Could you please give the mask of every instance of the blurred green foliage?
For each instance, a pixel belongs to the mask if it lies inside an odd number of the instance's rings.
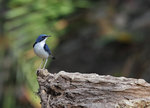
[[[0,52],[1,50],[0,59],[0,63],[2,64],[0,67],[1,74],[1,78],[0,99],[0,105],[4,108],[15,108],[40,107],[39,102],[39,98],[35,95],[38,89],[38,85],[36,79],[36,70],[42,60],[35,56],[33,51],[32,46],[37,36],[44,33],[52,36],[47,42],[51,49],[54,50],[57,46],[59,42],[59,37],[63,35],[66,31],[67,22],[62,18],[64,18],[73,13],[79,8],[89,8],[91,1],[89,0],[82,0],[84,1],[76,0],[77,1],[71,0],[1,0],[0,5],[1,5],[0,32],[1,41]]]

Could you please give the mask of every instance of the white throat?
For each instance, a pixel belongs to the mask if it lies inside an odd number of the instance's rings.
[[[46,42],[47,38],[46,37],[43,41],[39,42],[38,43],[42,46],[44,46]]]

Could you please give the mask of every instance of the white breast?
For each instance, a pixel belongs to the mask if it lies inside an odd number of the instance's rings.
[[[45,59],[49,57],[48,51],[47,53],[44,49],[45,42],[40,42],[38,43],[34,46],[34,51],[36,55],[40,57]]]

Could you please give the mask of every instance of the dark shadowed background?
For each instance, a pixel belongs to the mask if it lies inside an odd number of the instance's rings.
[[[70,72],[97,73],[101,75],[106,74],[106,75],[121,76],[137,78],[142,78],[149,82],[150,82],[150,16],[150,0],[85,0],[1,0],[0,3],[0,108],[40,108],[40,102],[39,98],[36,94],[38,90],[38,85],[36,79],[36,70],[40,64],[41,59],[36,56],[33,51],[32,46],[36,38],[41,34],[47,34],[53,36],[46,41],[56,58],[56,60],[49,59],[47,66],[47,69],[52,73],[56,73],[62,70]]]

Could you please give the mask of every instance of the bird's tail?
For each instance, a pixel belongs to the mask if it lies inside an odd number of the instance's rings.
[[[56,59],[55,56],[51,55],[50,56],[53,60]]]

